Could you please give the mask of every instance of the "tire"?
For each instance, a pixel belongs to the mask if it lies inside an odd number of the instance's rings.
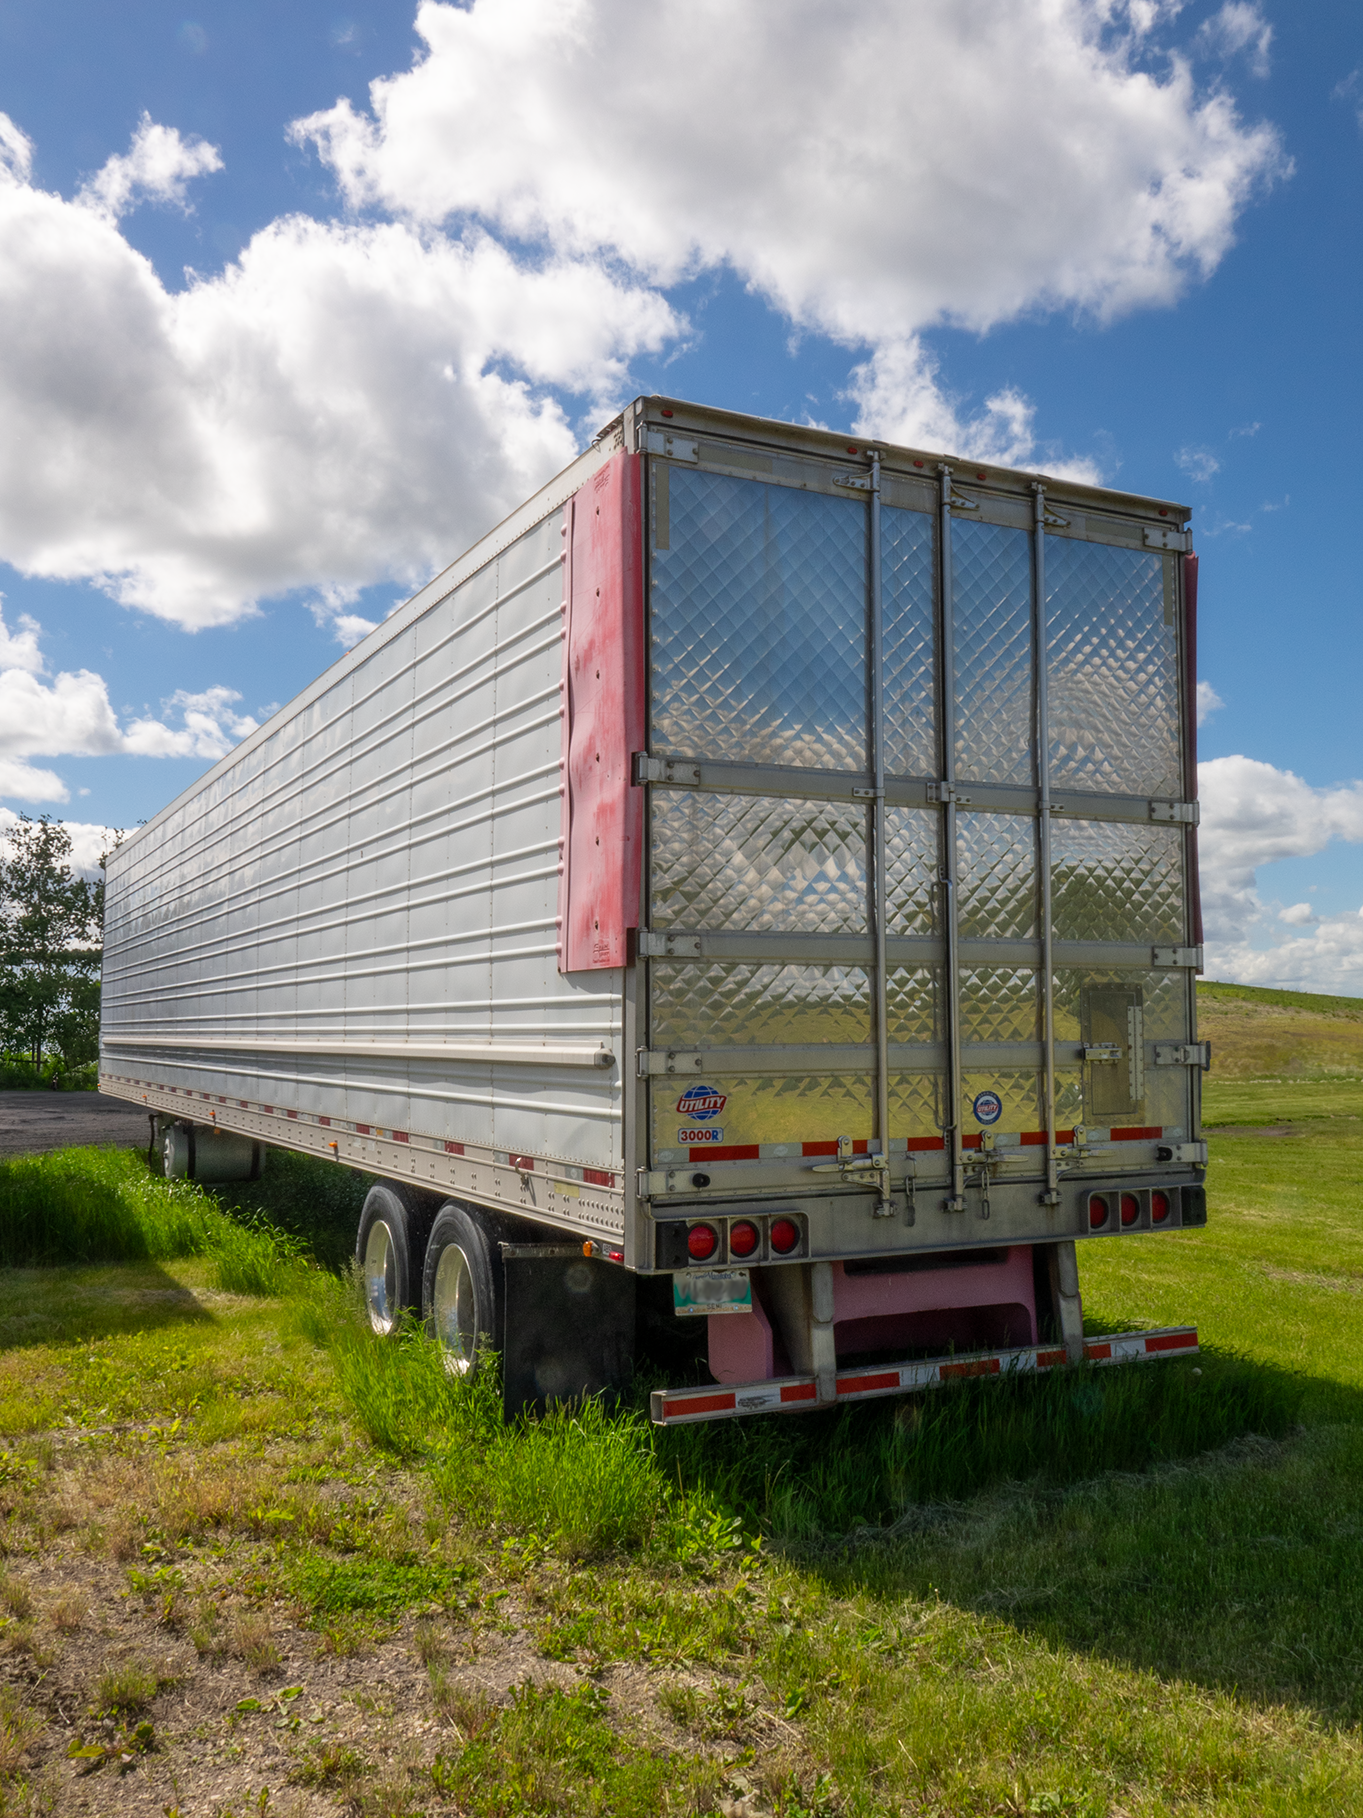
[[[475,1212],[454,1203],[445,1204],[435,1218],[426,1247],[421,1298],[422,1315],[428,1334],[444,1349],[446,1368],[454,1375],[473,1375],[488,1352],[501,1352],[503,1338],[504,1300],[501,1257],[488,1222]]]
[[[427,1219],[419,1202],[393,1185],[381,1183],[371,1188],[364,1202],[357,1236],[356,1257],[362,1278],[366,1310],[372,1331],[379,1337],[392,1337],[400,1331],[407,1315],[417,1311],[416,1258],[420,1257]]]

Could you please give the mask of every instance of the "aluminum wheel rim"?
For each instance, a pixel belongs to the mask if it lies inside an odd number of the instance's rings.
[[[478,1333],[473,1279],[465,1254],[457,1244],[451,1243],[442,1250],[437,1264],[432,1293],[432,1315],[435,1339],[443,1347],[445,1368],[453,1374],[467,1374],[474,1361]]]
[[[371,1226],[366,1243],[364,1263],[365,1295],[371,1326],[377,1334],[386,1335],[392,1331],[395,1323],[397,1290],[396,1275],[397,1255],[391,1232],[386,1222],[380,1219]]]

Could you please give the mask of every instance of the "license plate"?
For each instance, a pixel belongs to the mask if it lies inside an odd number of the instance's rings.
[[[706,1271],[681,1271],[674,1274],[674,1310],[679,1315],[701,1315],[750,1312],[752,1307],[751,1281],[748,1269]]]

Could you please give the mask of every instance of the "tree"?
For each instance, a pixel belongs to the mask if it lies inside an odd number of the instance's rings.
[[[22,815],[8,837],[8,855],[0,859],[0,1043],[6,1051],[24,1050],[37,1070],[47,1054],[56,1053],[67,1070],[96,1059],[98,1052],[100,975],[104,880],[88,881],[77,876],[70,866],[71,836],[63,826],[45,816],[36,821]]]

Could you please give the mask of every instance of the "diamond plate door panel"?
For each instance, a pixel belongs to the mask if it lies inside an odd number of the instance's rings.
[[[1020,818],[962,812],[957,816],[960,935],[969,938],[1004,939],[1032,938],[1037,932],[1038,901],[1035,823]]]
[[[867,926],[866,810],[851,804],[657,790],[652,801],[651,927],[658,928],[776,930],[806,932],[863,932]]]
[[[1154,1066],[1154,1047],[1157,1042],[1191,1040],[1189,1021],[1189,983],[1184,972],[1065,968],[1057,971],[1055,979],[1055,1032],[1058,1043],[1085,1040],[1085,1009],[1096,993],[1125,991],[1140,999],[1141,1035],[1145,1049],[1142,1094],[1138,1108],[1113,1111],[1097,1108],[1093,1088],[1097,1064],[1070,1073],[1063,1117],[1057,1100],[1057,1125],[1081,1122],[1109,1127],[1134,1125],[1186,1130],[1191,1128],[1191,1078],[1189,1068]]]
[[[709,1101],[722,1100],[720,1107],[699,1124],[687,1117],[683,1098],[687,1083],[662,1079],[651,1084],[653,1165],[666,1166],[682,1160],[703,1160],[706,1154],[735,1147],[791,1144],[796,1155],[804,1142],[831,1142],[844,1134],[860,1141],[871,1136],[873,1121],[873,1083],[870,1075],[831,1075],[724,1077],[713,1082]],[[689,1143],[683,1140],[688,1134],[699,1139]]]
[[[652,750],[721,760],[859,770],[867,764],[867,512],[864,504],[675,466],[670,472],[670,548],[654,550],[651,558]]]
[[[889,775],[934,776],[939,772],[934,595],[934,518],[930,514],[886,506],[881,511],[881,539],[885,736],[885,763]]]
[[[871,1005],[867,973],[856,967],[713,962],[679,964],[655,960],[649,964],[652,977],[652,1046],[683,1050],[780,1044],[869,1043],[871,1038]]]
[[[1178,655],[1171,556],[1050,536],[1046,541],[1045,561],[1051,780],[1054,787],[1178,798],[1182,793],[1179,735]]]
[[[1039,1041],[1041,1037],[1041,1006],[1040,975],[1034,968],[1006,966],[964,967],[961,972],[961,1034],[963,1043]]]
[[[1052,823],[1052,894],[1055,937],[1059,939],[1123,941],[1178,944],[1184,938],[1184,841],[1178,826],[1056,820]]]
[[[934,810],[889,807],[886,811],[887,931],[898,936],[938,933],[937,890],[940,863],[939,852],[940,814]]]
[[[1001,784],[1027,784],[1033,781],[1033,629],[1030,536],[1023,530],[953,519],[952,534],[956,766],[960,779]]]
[[[963,1071],[961,1078],[965,1133],[974,1137],[989,1128],[1002,1133],[1036,1133],[1044,1129],[1044,1076],[1038,1071],[1009,1069],[987,1071]],[[1044,1148],[1036,1150],[1037,1172],[1044,1169]],[[976,1116],[975,1105],[982,1096],[986,1101],[980,1108],[988,1113],[985,1117]],[[1001,1101],[1002,1109],[995,1116],[994,1097]]]
[[[887,1024],[889,1041],[893,1044],[931,1043],[943,1040],[943,1015],[941,1001],[941,974],[938,968],[891,968],[887,984]]]

